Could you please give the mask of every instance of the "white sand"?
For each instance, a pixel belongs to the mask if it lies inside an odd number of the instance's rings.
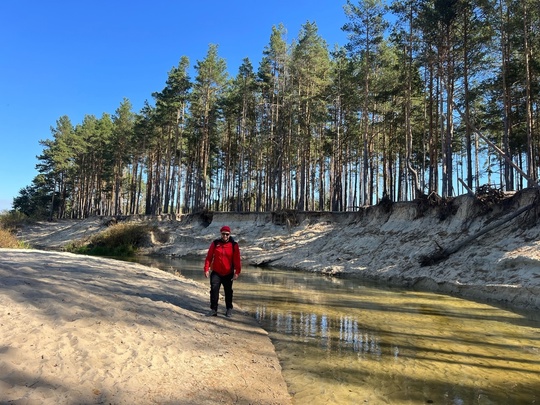
[[[253,319],[237,311],[233,318],[203,316],[208,309],[208,289],[200,284],[162,271],[134,264],[62,253],[1,249],[0,257],[0,404],[11,404],[287,404],[290,400],[273,347],[266,333],[258,327]]]

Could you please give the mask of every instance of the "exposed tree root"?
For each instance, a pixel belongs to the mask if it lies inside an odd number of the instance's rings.
[[[490,225],[486,226],[478,232],[464,239],[455,245],[445,248],[438,246],[438,249],[434,252],[428,255],[420,255],[419,262],[421,266],[428,266],[436,264],[444,260],[454,253],[461,249],[462,247],[470,245],[470,243],[479,237],[495,229],[500,227],[510,221],[524,213],[539,207],[538,197],[534,202],[517,210],[511,214],[497,221],[491,223]],[[534,215],[534,221],[536,221],[537,215]],[[530,216],[527,221],[531,221]]]

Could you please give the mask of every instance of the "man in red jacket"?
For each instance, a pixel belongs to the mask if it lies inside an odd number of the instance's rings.
[[[233,281],[237,279],[241,271],[241,262],[239,246],[230,235],[230,226],[223,226],[220,230],[221,238],[214,240],[209,247],[206,258],[204,268],[205,277],[208,278],[210,273],[210,306],[211,310],[206,316],[217,316],[220,286],[223,285],[225,296],[226,311],[225,316],[232,317],[233,302],[233,291],[232,287]]]

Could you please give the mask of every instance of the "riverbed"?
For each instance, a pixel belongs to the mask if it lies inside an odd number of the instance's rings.
[[[259,268],[247,266],[234,286],[236,311],[245,312],[254,317],[269,334],[275,346],[289,390],[296,404],[456,404],[534,404],[540,402],[540,321],[535,312],[513,310],[445,295],[397,288],[387,288],[353,279],[329,277],[298,271]],[[141,257],[139,262],[204,283],[208,282],[202,274],[202,262],[198,260]]]

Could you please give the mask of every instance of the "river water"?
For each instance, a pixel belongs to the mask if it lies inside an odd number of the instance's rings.
[[[276,349],[293,402],[299,405],[340,404],[450,404],[455,405],[484,404],[540,404],[540,317],[534,312],[520,313],[490,305],[437,294],[370,285],[357,280],[330,278],[310,273],[245,267],[240,278],[234,285],[234,302],[237,307],[253,316],[268,333]],[[202,273],[203,262],[162,258],[138,258],[139,262],[184,276],[208,284]]]

